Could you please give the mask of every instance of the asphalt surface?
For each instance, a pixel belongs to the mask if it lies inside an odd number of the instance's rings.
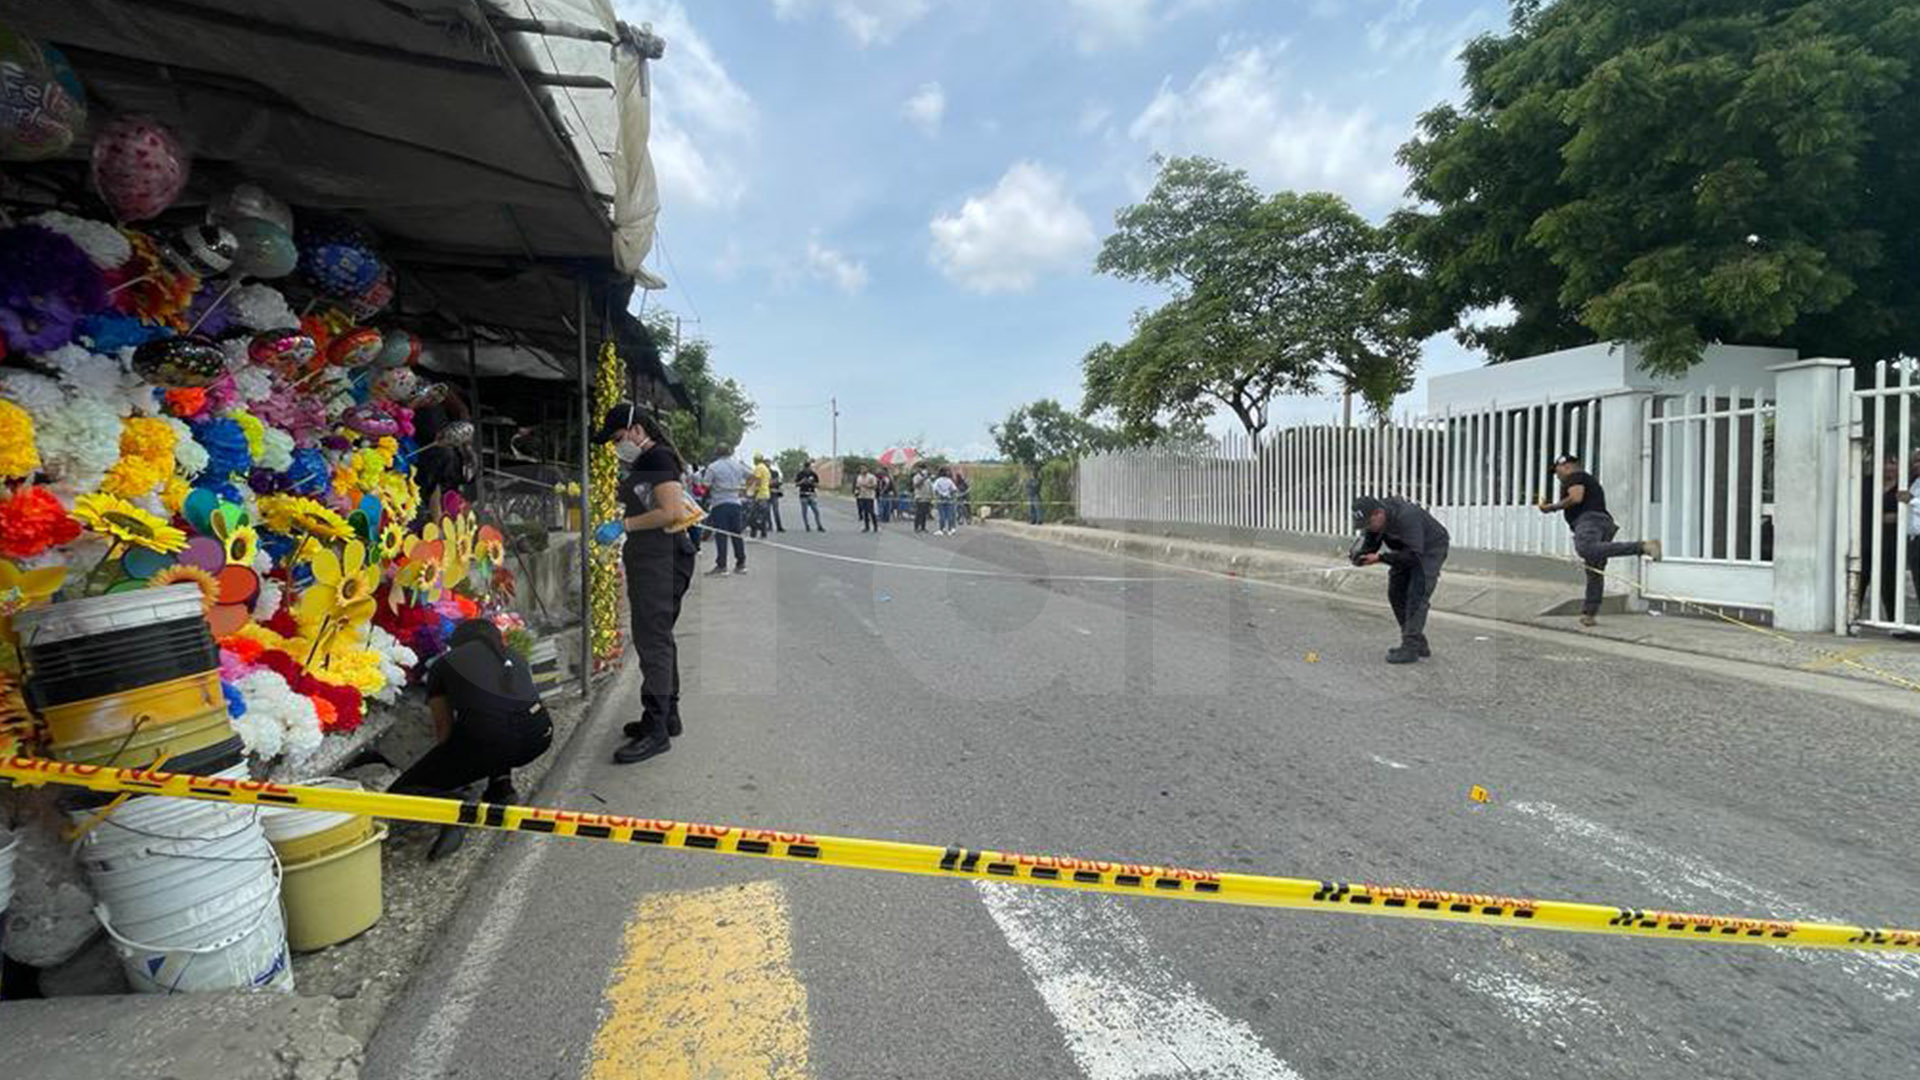
[[[828,535],[789,532],[777,540],[836,556],[1027,575],[1004,578],[936,574],[752,548],[750,576],[697,580],[681,624],[687,732],[669,755],[632,767],[611,764],[621,709],[569,744],[537,798],[542,804],[806,831],[1723,913],[1916,926],[1919,719],[1825,692],[1840,682],[1436,616],[1431,663],[1388,668],[1389,615],[1322,595],[1201,578],[970,530],[951,540],[914,537],[902,523],[873,538],[830,509]],[[671,1041],[679,1027],[767,1020],[743,1002],[651,999],[636,1029],[632,991],[612,989],[624,956],[647,944],[646,904],[728,885],[767,882],[784,923],[783,966],[804,992],[779,1059],[726,1056],[726,1040],[686,1041],[684,1076],[1007,1077],[1893,1077],[1920,1076],[1920,959],[1708,946],[1092,896],[516,836],[504,844],[369,1049],[369,1078],[615,1076],[624,1040]],[[1071,582],[1041,575],[1175,577],[1171,582]]]

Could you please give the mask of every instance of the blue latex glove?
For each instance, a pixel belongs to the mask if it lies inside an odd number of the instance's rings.
[[[611,545],[620,539],[625,533],[624,523],[619,520],[604,522],[595,531],[594,538],[600,545]]]

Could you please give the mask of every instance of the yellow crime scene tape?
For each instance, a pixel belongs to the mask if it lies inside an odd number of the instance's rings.
[[[1342,881],[1301,879],[858,838],[436,798],[114,768],[23,757],[0,758],[0,778],[31,787],[53,782],[97,791],[338,812],[398,820],[656,846],[818,865],[965,879],[997,880],[1035,886],[1263,907],[1309,910],[1695,942],[1920,953],[1920,931],[1703,914]]]

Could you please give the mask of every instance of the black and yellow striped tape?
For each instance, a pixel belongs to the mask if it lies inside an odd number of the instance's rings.
[[[1039,886],[1266,907],[1300,909],[1701,942],[1920,953],[1920,931],[1715,915],[1363,883],[1286,878],[1022,853],[955,845],[941,846],[446,799],[205,777],[13,757],[0,760],[0,778],[30,787],[53,782],[105,792],[154,795],[360,814],[388,819],[544,834],[900,873],[1000,880]]]

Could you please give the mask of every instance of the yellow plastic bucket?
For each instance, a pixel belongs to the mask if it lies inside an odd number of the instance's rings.
[[[47,728],[49,741],[55,748],[124,738],[138,721],[143,729],[199,718],[216,707],[224,711],[225,703],[217,672],[211,671],[67,704],[44,707],[39,713]]]
[[[226,708],[224,704],[203,713],[167,724],[146,723],[129,735],[124,732],[100,739],[51,747],[51,757],[69,762],[120,767],[143,767],[164,759],[174,758],[223,743],[234,737]]]
[[[379,824],[361,841],[302,862],[283,861],[282,897],[287,917],[287,941],[295,952],[314,951],[349,940],[377,924],[383,909],[382,882],[382,843],[388,834],[385,824]]]
[[[350,815],[337,824],[328,828],[293,838],[276,838],[268,834],[272,845],[284,864],[291,864],[308,862],[359,844],[374,832],[374,820],[364,815]]]

